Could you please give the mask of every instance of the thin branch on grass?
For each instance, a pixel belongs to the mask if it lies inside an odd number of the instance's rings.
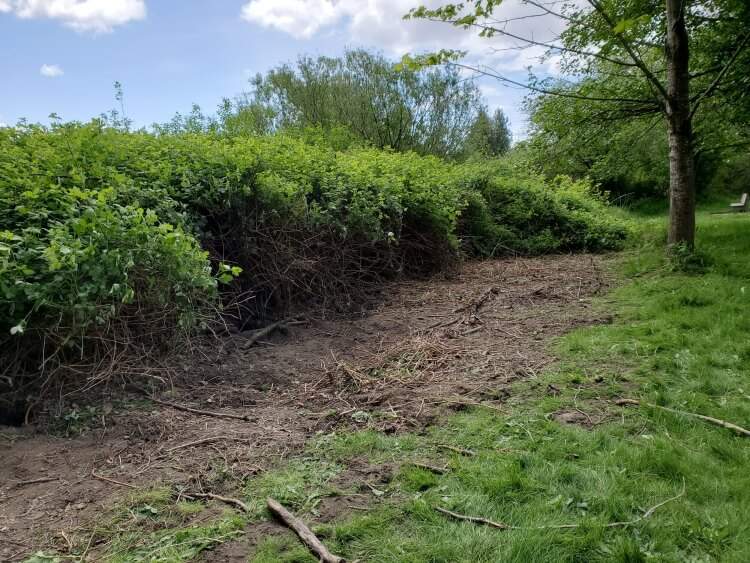
[[[715,425],[731,430],[740,435],[750,437],[750,430],[744,428],[730,422],[704,415],[675,409],[651,403],[642,402],[632,399],[622,399],[614,401],[617,406],[633,405],[637,406],[641,405],[659,409],[676,414],[696,418]]]
[[[244,512],[249,513],[250,511],[249,507],[243,502],[236,498],[226,497],[212,493],[205,493],[189,492],[183,494],[184,497],[189,498],[211,499],[220,501],[238,508]]]
[[[444,467],[439,467],[423,463],[417,462],[411,462],[411,466],[412,465],[418,468],[426,470],[430,472],[442,475],[446,474],[449,470]]]
[[[436,447],[443,449],[455,452],[465,456],[471,457],[477,455],[473,450],[456,447],[450,445],[444,444],[440,444]]]
[[[567,524],[557,525],[535,526],[528,527],[524,526],[514,526],[480,517],[465,515],[458,513],[439,507],[434,507],[436,511],[458,520],[470,522],[476,524],[484,525],[502,530],[515,530],[528,531],[532,530],[577,529],[583,527],[585,524]],[[686,491],[684,479],[683,486],[679,494],[664,500],[648,509],[640,516],[631,520],[625,521],[613,522],[603,525],[604,528],[626,527],[634,525],[648,518],[657,510],[665,505],[682,497]]]
[[[274,499],[269,497],[267,500],[267,505],[270,511],[285,524],[294,531],[307,547],[319,558],[322,563],[345,563],[345,559],[332,554],[307,526],[300,519],[295,516]]]
[[[183,405],[164,401],[152,397],[149,399],[158,404],[186,412],[206,416],[236,419],[250,422],[253,420],[247,415],[240,415],[229,413],[208,411],[197,409]]]
[[[434,507],[437,512],[444,514],[458,520],[484,525],[502,530],[511,529],[515,528],[506,524],[479,517],[460,514],[440,507]]]

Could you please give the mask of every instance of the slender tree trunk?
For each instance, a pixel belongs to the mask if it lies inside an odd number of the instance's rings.
[[[685,244],[692,248],[695,237],[695,182],[689,70],[689,46],[684,14],[684,0],[666,0],[667,29],[666,40],[667,75],[668,80],[666,105],[670,159],[670,220],[668,238],[668,245]]]

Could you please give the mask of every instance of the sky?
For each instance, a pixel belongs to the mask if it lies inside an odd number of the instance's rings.
[[[490,66],[508,77],[523,81],[529,65],[542,74],[555,73],[555,60],[539,62],[540,49],[507,50],[514,45],[506,38],[485,39],[442,23],[402,20],[404,14],[424,1],[411,0],[0,0],[0,124],[13,124],[20,118],[46,123],[53,112],[65,120],[87,120],[115,107],[113,82],[118,81],[123,85],[126,115],[138,126],[167,121],[176,111],[187,113],[194,102],[212,114],[223,97],[232,97],[248,89],[248,77],[286,62],[293,62],[300,54],[336,56],[346,48],[367,47],[398,60],[404,53],[416,53],[446,48],[467,50],[469,62]],[[477,81],[490,108],[502,108],[509,117],[515,137],[522,137],[526,126],[521,104],[526,92],[486,78]],[[519,0],[506,0],[496,14],[498,19],[513,19],[511,31],[540,38],[559,32],[560,22],[548,17],[514,19],[538,11]]]

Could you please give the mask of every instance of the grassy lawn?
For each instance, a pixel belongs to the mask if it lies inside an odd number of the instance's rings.
[[[504,413],[476,408],[451,416],[444,424],[419,435],[387,436],[370,432],[322,436],[309,448],[305,458],[275,474],[267,475],[247,484],[249,500],[273,494],[303,513],[314,514],[316,497],[340,493],[330,484],[333,474],[353,459],[399,466],[393,481],[378,487],[376,507],[340,522],[315,528],[332,550],[352,560],[393,562],[564,561],[750,561],[750,440],[705,422],[645,406],[615,406],[611,400],[626,397],[720,418],[750,428],[750,217],[700,215],[698,243],[703,258],[679,266],[663,258],[663,220],[650,220],[643,229],[641,246],[623,255],[616,266],[625,280],[619,288],[600,300],[599,307],[615,316],[612,324],[580,329],[554,344],[561,361],[543,376],[518,384]],[[315,561],[292,535],[267,539],[254,555],[254,562]],[[504,523],[519,529],[500,530],[452,519],[436,511],[435,506]],[[411,459],[449,467],[443,476],[408,464]],[[631,521],[670,498],[647,518],[629,526],[605,527],[607,523]],[[436,447],[441,443],[475,451],[472,457]],[[552,415],[571,412],[581,424],[563,424]],[[560,524],[578,524],[576,529],[552,529]]]

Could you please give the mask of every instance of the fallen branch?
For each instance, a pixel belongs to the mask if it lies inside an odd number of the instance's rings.
[[[325,546],[305,524],[270,496],[267,500],[267,504],[270,511],[296,533],[306,546],[319,558],[322,563],[346,563],[344,558],[331,554]]]
[[[288,318],[270,324],[265,327],[254,332],[252,334],[243,345],[244,348],[250,348],[261,339],[269,335],[274,331],[278,329],[285,328],[288,323],[294,319]]]
[[[484,402],[456,399],[443,399],[435,402],[439,403],[450,404],[454,404],[468,406],[482,407],[486,408],[500,412],[504,413],[506,412],[502,408],[492,404]]]
[[[485,518],[460,514],[440,507],[434,507],[436,511],[449,516],[455,519],[483,525],[503,530],[510,529],[514,529],[514,528],[503,523],[496,522]]]
[[[672,413],[699,419],[714,425],[729,429],[740,435],[750,437],[750,430],[744,428],[732,423],[719,419],[704,415],[675,409],[651,403],[643,403],[637,400],[631,399],[622,399],[614,401],[617,406],[633,405],[636,406],[642,405],[667,411]]]
[[[34,484],[38,484],[50,482],[59,480],[59,477],[48,477],[46,478],[41,478],[23,481],[17,481],[11,485],[15,487],[20,487]]]
[[[455,452],[465,456],[471,457],[477,454],[473,450],[456,447],[450,445],[444,444],[440,444],[436,447],[443,449]]]
[[[200,415],[205,416],[236,419],[250,422],[251,418],[247,415],[240,415],[229,413],[217,412],[201,410],[186,406],[161,400],[151,397],[151,400],[156,403],[162,405],[178,410]]]
[[[443,467],[439,467],[426,464],[417,462],[410,462],[413,466],[438,474],[442,475],[447,473],[448,469]]]
[[[217,500],[236,507],[249,514],[250,510],[249,507],[243,502],[237,499],[223,496],[211,493],[199,493],[191,492],[183,494],[184,497],[189,498],[197,498]]]
[[[487,526],[502,530],[520,530],[524,531],[535,530],[564,529],[577,529],[583,527],[583,524],[569,524],[538,526],[527,527],[521,526],[513,526],[480,517],[464,515],[439,507],[434,507],[435,510],[452,518],[459,520]],[[663,506],[682,497],[686,492],[684,479],[681,492],[677,495],[669,498],[651,507],[639,517],[628,521],[613,522],[603,525],[604,528],[626,527],[634,525],[648,518],[657,510]]]
[[[116,480],[106,477],[100,475],[96,473],[93,467],[91,471],[91,476],[96,479],[113,484],[133,489],[138,488],[134,485]]]
[[[189,442],[178,445],[167,449],[165,453],[170,453],[180,449],[185,448],[207,444],[225,440],[229,441],[242,442],[248,443],[251,440],[229,436],[216,436]]]
[[[470,303],[456,309],[452,312],[457,313],[462,312],[471,309],[474,314],[478,313],[479,311],[490,297],[499,294],[499,288],[493,287],[486,291],[477,299]]]

